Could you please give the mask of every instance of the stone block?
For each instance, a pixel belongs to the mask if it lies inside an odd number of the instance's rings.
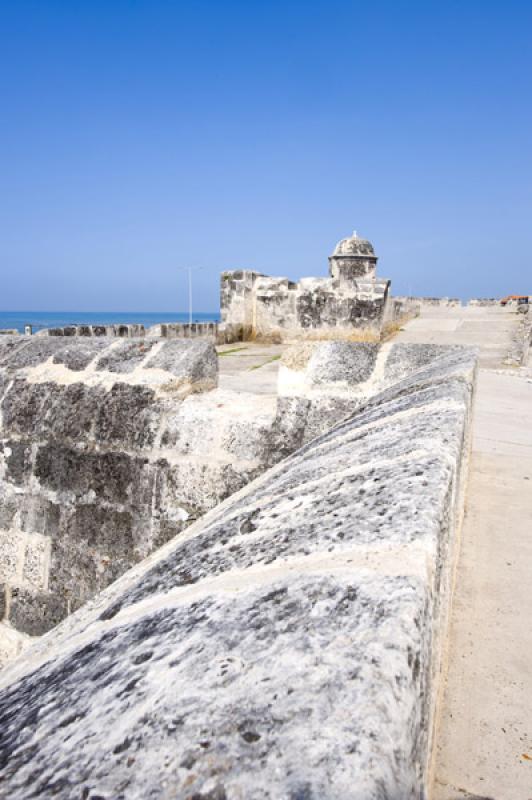
[[[147,361],[146,368],[159,369],[169,373],[169,378],[176,387],[183,386],[190,386],[196,390],[211,389],[217,387],[218,377],[218,360],[214,345],[208,342],[199,340],[170,340],[164,342],[162,348]]]
[[[348,387],[365,382],[370,378],[374,370],[380,345],[367,343],[331,342],[327,342],[316,347],[308,363],[307,374],[309,384],[315,386],[332,383]]]
[[[24,551],[24,558],[22,570],[22,580],[25,585],[28,585],[35,589],[42,590],[47,589],[50,551],[50,538],[39,534],[31,534],[27,536]]]
[[[11,527],[18,508],[17,496],[9,490],[12,489],[0,481],[0,530],[7,530]]]
[[[104,353],[99,359],[97,369],[100,371],[108,371],[119,374],[126,374],[130,373],[142,364],[149,354],[156,342],[143,339],[134,340],[115,343],[109,348]],[[122,335],[127,336],[127,331]]]
[[[60,350],[65,347],[65,343],[62,337],[33,337],[28,340],[24,340],[23,344],[15,349],[8,355],[4,357],[2,364],[11,370],[34,367],[46,361],[51,358]]]
[[[19,531],[14,530],[8,531],[0,531],[0,581],[9,582],[16,582],[20,580],[22,570],[25,535]]]
[[[20,378],[16,378],[3,398],[1,404],[3,429],[8,434],[18,434],[23,436],[29,434],[38,437],[46,424],[46,412],[53,403],[53,397],[60,393],[60,388],[50,383],[31,384]]]
[[[69,369],[75,371],[80,371],[85,370],[94,359],[106,348],[112,344],[113,340],[108,339],[86,340],[81,341],[77,340],[67,345],[54,355],[53,359],[54,363],[62,364]],[[77,336],[90,336],[89,330],[82,327],[77,330]]]
[[[3,446],[3,450],[5,462],[5,477],[7,481],[18,487],[23,486],[27,480],[31,472],[31,466],[32,450],[31,446],[28,442],[12,440],[8,440]]]
[[[94,438],[100,443],[113,446],[119,445],[128,449],[133,449],[149,447],[153,444],[160,414],[160,410],[155,402],[155,394],[152,388],[117,383],[109,391],[102,393],[97,403],[92,402],[92,409],[91,420],[94,427],[93,432]]]
[[[19,498],[20,518],[20,524],[21,530],[30,533],[35,533],[44,534],[49,537],[57,535],[60,526],[61,510],[60,503],[51,501],[41,495],[28,493]]]
[[[68,614],[68,601],[66,597],[61,597],[57,594],[44,591],[35,591],[29,588],[20,586],[11,589],[9,605],[9,622],[14,629],[30,636],[39,636],[58,624]]]
[[[0,668],[5,664],[18,656],[22,651],[31,641],[29,637],[17,631],[4,622],[0,622]],[[1,599],[0,606],[1,608]]]
[[[144,460],[130,456],[123,452],[89,452],[61,445],[49,444],[40,447],[36,456],[35,473],[43,485],[55,491],[67,491],[78,497],[92,491],[99,500],[115,503],[139,503],[139,489],[141,485],[141,474],[144,468]],[[142,494],[146,491],[144,487]]]

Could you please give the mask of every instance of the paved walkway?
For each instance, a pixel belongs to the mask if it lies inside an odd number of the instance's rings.
[[[398,341],[474,344],[481,348],[480,368],[474,411],[472,451],[464,521],[450,631],[448,672],[436,745],[435,783],[432,800],[454,800],[479,797],[497,800],[532,800],[532,382],[510,370],[500,374],[518,317],[502,309],[460,309],[431,310],[408,325]]]
[[[259,344],[248,342],[219,346],[217,350],[219,355],[219,388],[248,392],[253,394],[277,397],[277,382],[280,359],[283,348],[279,345]]]

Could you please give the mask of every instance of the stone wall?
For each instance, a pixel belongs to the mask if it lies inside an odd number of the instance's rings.
[[[285,278],[269,277],[250,270],[222,272],[220,295],[223,327],[232,326],[234,338],[245,339],[251,336],[267,337],[278,334],[287,339],[301,338],[301,334],[352,332],[356,328],[380,329],[387,294],[388,282],[360,282],[359,291],[339,291],[330,278],[303,278],[298,283]],[[342,281],[346,282],[342,272]]]
[[[219,492],[193,492],[193,478],[186,483],[180,473],[199,468],[179,461],[179,450],[170,453],[178,426],[173,415],[182,415],[188,394],[214,389],[217,382],[217,358],[212,346],[199,343],[170,343],[135,340],[113,342],[104,338],[83,342],[52,338],[7,337],[0,342],[0,616],[20,632],[31,635],[41,634],[177,532],[235,488],[230,479],[219,481]]]
[[[439,297],[419,297],[417,299],[421,306],[434,307],[459,307],[462,305],[461,300],[457,298]]]
[[[273,468],[203,518],[38,642],[0,676],[0,772],[4,792],[13,800],[30,797],[176,797],[220,800],[285,798],[313,800],[426,798],[428,792],[432,726],[441,678],[441,646],[446,626],[454,553],[461,515],[475,357],[462,349],[328,344],[307,353],[293,351],[286,364],[284,400],[287,404],[317,403],[324,411],[334,398],[344,397],[343,421]]]
[[[147,332],[147,337],[153,337],[173,339],[177,338],[181,339],[196,338],[208,339],[214,342],[218,342],[218,323],[214,322],[193,322],[191,323],[163,323],[150,327]]]
[[[189,525],[192,521],[301,445],[310,429],[306,418],[320,419],[319,403],[257,395],[243,391],[216,388],[218,360],[212,344],[174,340],[52,337],[5,337],[0,345],[0,663],[12,657],[28,637],[43,633],[142,558]],[[342,413],[344,400],[327,400],[329,415],[331,405]],[[325,413],[321,430],[329,424]]]
[[[39,337],[54,337],[58,336],[71,337],[108,337],[135,338],[145,336],[146,332],[145,326],[141,324],[130,324],[96,325],[72,325],[60,327],[48,328],[39,331],[35,335]]]
[[[136,338],[141,337],[174,339],[175,338],[200,338],[209,339],[216,343],[218,339],[218,322],[195,322],[191,323],[163,323],[152,326],[146,329],[144,325],[140,324],[92,325],[76,325],[40,330],[36,335],[40,337],[47,336],[63,336]]]
[[[254,291],[256,282],[264,276],[260,273],[250,270],[222,271],[220,279],[220,303],[222,323],[241,329],[243,338],[247,338],[252,332],[254,325]]]
[[[379,336],[384,324],[390,281],[376,278],[377,258],[370,243],[354,235],[339,242],[329,260],[329,277],[317,278],[302,278],[298,283],[283,277],[268,277],[248,269],[222,273],[220,294],[221,316],[223,325],[240,326],[244,337],[277,338],[285,340],[332,336],[346,336],[362,330]]]
[[[468,306],[473,307],[483,307],[500,306],[500,299],[496,298],[473,298],[468,301]]]
[[[222,319],[225,324],[242,326],[244,339],[250,335],[260,338],[278,337],[285,340],[324,335],[347,335],[360,330],[370,331],[379,336],[382,329],[388,295],[389,281],[358,280],[356,288],[336,285],[330,278],[305,278],[296,283],[284,278],[270,278],[251,272],[224,273],[221,277],[221,309]]]
[[[257,396],[217,389],[218,361],[213,345],[202,341],[43,337],[3,337],[0,343],[0,662],[13,655],[24,642],[24,636],[42,634],[145,556],[296,447],[300,440],[297,418],[288,414],[278,417],[275,399],[259,402]]]

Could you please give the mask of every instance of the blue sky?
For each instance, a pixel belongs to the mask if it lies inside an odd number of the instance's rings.
[[[392,279],[393,292],[469,297],[532,291],[532,4],[528,0],[439,2],[305,0],[187,0],[0,0],[0,265],[0,309],[185,311],[187,302],[183,265],[202,266],[195,279],[196,310],[210,311],[218,307],[218,271],[246,267],[293,278],[326,273],[328,255],[337,240],[355,229],[372,240],[380,257],[379,274]]]

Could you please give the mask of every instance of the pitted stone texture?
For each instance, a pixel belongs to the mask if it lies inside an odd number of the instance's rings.
[[[8,624],[1,621],[2,617],[2,587],[0,583],[0,665],[12,660],[18,656],[22,651],[31,641],[29,637],[15,630]]]
[[[4,582],[11,581],[16,582],[20,575],[23,555],[23,537],[19,531],[13,530],[7,531],[0,531],[0,582]]]
[[[205,342],[118,340],[57,336],[19,341],[11,348],[9,336],[0,342],[0,556],[0,577],[16,592],[5,612],[10,623],[31,636],[45,632],[69,611],[74,610],[231,493],[238,490],[284,453],[268,440],[271,429],[278,428],[274,401],[262,415],[247,397],[244,402],[233,392],[210,392],[217,382],[217,356],[212,344]]]
[[[352,343],[342,342],[328,342],[316,347],[308,364],[307,371],[309,382],[314,385],[335,382],[344,382],[348,386],[360,383],[368,380],[374,371],[379,345],[368,343],[358,343],[355,348]]]
[[[212,388],[217,385],[218,365],[216,353],[212,345],[208,342],[195,340],[172,340],[164,343],[163,347],[156,354],[151,356],[147,362],[146,367],[162,369],[170,373],[176,383],[184,383],[197,384],[203,388]]]
[[[153,577],[147,574],[142,587],[125,594],[122,604],[136,603],[159,587],[166,591],[235,569],[242,569],[311,551],[348,550],[354,543],[374,546],[383,543],[403,545],[422,540],[434,548],[445,521],[439,514],[446,501],[438,492],[446,492],[452,476],[453,464],[459,460],[464,443],[466,421],[463,410],[468,403],[469,389],[461,380],[446,386],[439,402],[427,393],[422,397],[408,395],[406,411],[398,401],[376,406],[374,415],[362,413],[310,444],[289,459],[290,468],[271,472],[269,481],[256,487],[252,504],[247,496],[234,502],[231,516],[222,511],[219,520],[211,518],[200,534],[175,545],[175,549],[155,567]],[[391,486],[395,501],[390,502]],[[319,479],[319,492],[314,483]],[[349,455],[355,451],[356,461]]]
[[[279,409],[283,409],[288,398],[298,406],[301,419],[299,444],[304,444],[373,402],[381,403],[383,399],[396,397],[403,392],[412,393],[416,387],[427,387],[432,384],[447,380],[463,371],[464,348],[433,345],[385,344],[336,342],[306,343],[291,346],[283,354],[279,375]]]
[[[456,528],[459,517],[475,359],[469,351],[453,351],[370,399],[364,408],[272,469],[132,571],[35,645],[0,676],[0,773],[9,798],[75,796],[178,798],[352,800],[391,800],[426,797],[427,766]],[[22,597],[17,613],[25,613]]]
[[[22,582],[38,589],[46,589],[48,581],[48,565],[50,546],[50,539],[46,536],[38,534],[33,534],[26,538],[24,553],[24,559],[22,573]]]
[[[0,700],[0,762],[3,781],[10,798],[91,796],[118,797],[315,798],[351,798],[416,797],[425,741],[409,737],[410,728],[418,728],[421,709],[415,701],[424,688],[426,663],[419,663],[428,600],[422,587],[408,578],[369,579],[355,572],[351,577],[319,575],[280,581],[235,596],[219,594],[156,612],[107,633],[4,692]]]
[[[54,363],[63,364],[69,369],[75,371],[80,371],[86,369],[91,362],[106,348],[110,346],[107,339],[97,339],[95,340],[84,340],[81,342],[77,340],[70,345],[63,346],[53,358]]]
[[[60,350],[65,347],[65,342],[54,339],[46,339],[33,338],[23,341],[17,340],[18,347],[14,347],[8,352],[3,354],[2,365],[11,370],[37,366],[56,354]]]
[[[5,335],[0,337],[0,366],[4,366],[9,357],[18,349],[25,346],[27,340],[18,336]]]
[[[190,394],[189,389],[207,389],[216,382],[217,364],[214,348],[208,342],[150,341],[146,347],[133,339],[122,341],[59,336],[39,339],[37,350],[46,361],[37,365],[0,368],[2,432],[0,442],[0,531],[5,532],[5,576],[21,591],[9,608],[9,620],[31,635],[45,632],[67,611],[76,609],[152,551],[179,534],[196,519],[300,446],[307,404],[288,400],[278,409],[275,398],[218,389]],[[32,549],[24,561],[27,542],[40,542],[39,534],[47,538],[39,560]],[[12,569],[7,546],[16,539],[17,560]],[[111,372],[116,363],[125,364],[124,371]],[[106,369],[100,369],[104,355]]]
[[[461,348],[457,347],[436,345],[414,345],[406,343],[394,343],[386,360],[385,369],[383,378],[384,382],[390,384],[399,381],[414,372],[433,363],[442,356],[449,357],[454,350],[461,351]]]
[[[217,387],[218,375],[218,362],[213,343],[206,341],[139,339],[128,339],[121,341],[107,337],[89,339],[78,336],[46,336],[22,340],[18,337],[5,337],[0,340],[0,365],[5,377],[12,376],[38,383],[54,380],[61,384],[83,383],[91,386],[104,385],[108,388],[115,382],[161,387],[185,389],[193,392],[209,390]]]
[[[129,373],[142,364],[147,357],[155,342],[147,342],[143,339],[139,340],[128,340],[116,343],[101,356],[98,361],[98,370],[105,370],[116,373]]]

